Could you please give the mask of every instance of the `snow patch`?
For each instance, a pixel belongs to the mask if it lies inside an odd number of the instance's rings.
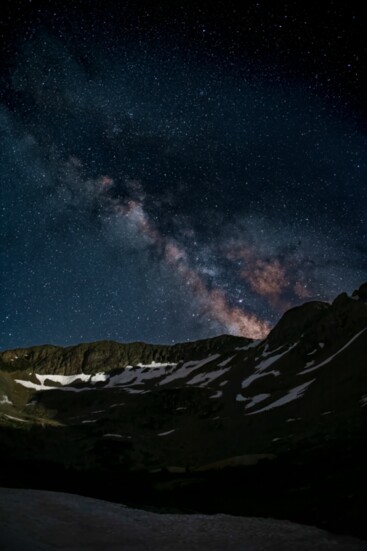
[[[310,368],[306,369],[300,373],[297,374],[299,375],[303,375],[311,372],[329,363],[330,362],[338,355],[342,352],[363,333],[365,332],[367,328],[364,328],[351,339],[340,349],[334,354],[322,362],[315,366]]]
[[[245,406],[245,409],[248,409],[265,400],[271,396],[269,393],[262,393],[248,399],[252,400],[250,402],[250,403]]]
[[[195,376],[195,377],[186,383],[189,385],[195,385],[201,383],[203,383],[199,386],[204,387],[222,375],[227,372],[229,368],[225,369],[204,373],[201,373]]]
[[[8,418],[12,420],[13,420],[19,421],[25,423],[29,423],[30,421],[20,418],[12,416],[5,414],[1,414]]]
[[[268,343],[264,348],[262,355],[264,357],[270,356],[271,355],[275,353],[285,347],[282,345],[274,349],[270,350],[268,350]]]
[[[245,409],[248,409],[252,407],[271,396],[269,393],[261,393],[263,394],[259,394],[252,397],[245,397],[241,394],[237,394],[236,399],[236,401],[243,402],[249,402],[245,407]]]
[[[150,364],[138,364],[136,367],[128,366],[118,373],[110,377],[109,381],[105,387],[106,388],[110,388],[116,386],[139,385],[148,380],[157,379],[166,376],[168,371],[172,371],[178,365],[173,363],[165,364],[161,364],[154,362]]]
[[[258,379],[269,375],[277,376],[281,375],[279,371],[271,370],[273,371],[266,372],[264,373],[258,372],[251,375],[242,382],[241,387],[245,388],[249,387],[252,383],[254,381]]]
[[[8,397],[6,395],[2,395],[0,398],[0,405],[8,404],[9,405],[13,405],[12,401],[10,401]]]
[[[148,392],[147,390],[141,390],[128,387],[123,387],[123,390],[128,393],[131,394],[144,394]]]
[[[261,372],[265,370],[271,365],[276,362],[282,357],[287,354],[296,346],[297,346],[298,342],[296,342],[287,348],[287,349],[280,353],[273,356],[273,355],[266,359],[256,366],[255,365],[255,369],[259,372]],[[264,348],[264,352],[263,355],[267,356],[267,355],[271,353],[271,355],[274,351],[267,353],[266,353]]]
[[[219,390],[213,395],[209,397],[211,398],[209,399],[217,399],[223,396],[223,391]]]
[[[229,362],[235,358],[235,355],[232,356],[224,360],[220,363],[219,362],[218,367],[225,367]]]
[[[35,375],[40,384],[34,383],[31,381],[15,379],[15,382],[27,388],[39,391],[56,390],[79,392],[87,390],[93,390],[93,388],[83,387],[76,387],[70,386],[72,383],[77,381],[86,383],[88,382],[93,384],[97,382],[105,382],[109,376],[103,373],[98,373],[94,375],[81,373],[69,376],[50,374],[43,375],[35,374]],[[44,384],[48,381],[61,384],[61,387]]]
[[[317,379],[313,379],[313,380],[298,386],[290,390],[286,395],[265,407],[259,410],[252,412],[246,415],[252,415],[257,414],[261,412],[270,410],[274,408],[282,406],[303,396],[305,390]]]
[[[261,341],[262,343],[261,339],[255,339],[254,341],[243,347],[235,347],[235,350],[238,351],[247,350],[251,348],[256,347]]]
[[[175,366],[178,364],[176,363],[171,362],[167,363],[162,363],[153,361],[149,364],[145,364],[141,363],[136,364],[136,367],[149,368],[155,368],[170,367]]]
[[[35,390],[49,390],[56,389],[59,387],[43,386],[44,385],[34,383],[30,381],[25,380],[15,379],[15,382],[25,387],[26,388],[34,389]]]
[[[220,354],[216,354],[199,361],[191,361],[185,363],[174,372],[166,377],[166,378],[159,382],[159,385],[164,385],[169,383],[178,379],[182,379],[186,377],[191,374],[191,372],[200,368],[207,364],[212,362],[221,356]]]
[[[237,394],[236,397],[236,401],[240,402],[242,401],[246,401],[249,399],[245,397],[240,394]]]
[[[158,433],[158,436],[165,436],[170,434],[176,431],[176,429],[172,429],[172,430],[161,433]]]
[[[70,375],[70,376],[50,374],[43,375],[35,374],[36,377],[43,387],[45,383],[48,380],[52,382],[57,382],[64,386],[69,385],[76,381],[95,383],[98,382],[104,382],[108,379],[108,375],[104,373],[98,373],[94,375],[81,373],[80,374]]]

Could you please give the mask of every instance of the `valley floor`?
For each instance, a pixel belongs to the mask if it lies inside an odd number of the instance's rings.
[[[320,529],[280,520],[237,517],[222,514],[212,515],[160,514],[131,508],[118,504],[70,494],[35,490],[0,488],[0,548],[9,551],[48,551],[59,550],[118,551],[167,551],[197,551],[207,549],[214,551],[282,551],[286,549],[297,551],[362,551],[367,549],[366,543],[355,539],[331,534]]]

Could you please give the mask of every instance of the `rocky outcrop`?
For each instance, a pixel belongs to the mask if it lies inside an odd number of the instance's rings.
[[[271,348],[294,342],[299,339],[302,335],[316,324],[323,318],[330,307],[330,306],[327,302],[310,302],[298,307],[293,308],[286,312],[275,327],[268,335],[267,340]]]
[[[336,297],[332,304],[321,302],[310,302],[290,310],[285,313],[266,339],[272,349],[301,339],[312,347],[318,343],[329,343],[336,342],[340,339],[347,338],[367,326],[367,309],[366,305],[367,287],[366,282],[349,297],[345,292]]]

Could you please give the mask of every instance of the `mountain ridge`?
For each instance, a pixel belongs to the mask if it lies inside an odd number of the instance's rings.
[[[220,512],[227,509],[229,487],[237,494],[236,475],[229,474],[243,468],[246,489],[257,503],[255,513],[277,515],[285,508],[285,517],[303,521],[310,513],[308,499],[312,505],[312,521],[321,526],[326,504],[338,503],[345,523],[361,535],[363,522],[361,512],[365,492],[361,479],[365,462],[367,407],[367,304],[364,284],[351,298],[342,293],[331,303],[311,302],[286,312],[266,338],[260,341],[227,335],[175,345],[156,345],[102,341],[63,348],[50,345],[5,351],[0,354],[0,456],[6,467],[0,473],[0,484],[7,480],[19,480],[19,468],[28,472],[25,484],[41,485],[40,478],[29,471],[65,473],[63,480],[73,488],[79,488],[80,478],[91,479],[81,492],[91,484],[101,492],[108,491],[94,481],[100,477],[117,499],[130,499],[138,486],[140,496],[147,496],[139,480],[154,486],[153,496],[180,496],[179,502],[192,499],[185,494],[185,485],[220,484],[218,499],[205,487]],[[287,502],[281,505],[273,492],[279,476],[288,481]],[[269,487],[259,504],[251,478],[254,472],[260,485],[265,478]],[[235,511],[253,515],[251,501],[238,498]],[[330,498],[321,498],[319,468],[328,481]],[[49,474],[47,488],[55,488],[54,476]],[[336,516],[330,514],[329,525],[337,528]],[[172,477],[165,481],[156,480],[155,476]],[[211,507],[210,500],[204,506]]]
[[[172,357],[176,357],[179,352],[188,353],[222,349],[229,344],[233,345],[237,340],[238,344],[254,342],[254,340],[243,336],[236,336],[225,334],[211,337],[194,341],[183,342],[172,344],[164,344],[148,343],[144,341],[135,341],[127,343],[105,339],[98,341],[85,342],[67,346],[44,344],[27,347],[18,347],[7,350],[0,351],[0,362],[7,363],[14,360],[20,353],[24,358],[31,354],[31,359],[44,356],[49,352],[53,353],[64,351],[65,354],[99,348],[118,347],[125,352],[128,360],[130,350],[133,357],[135,353],[144,353],[148,347],[153,351],[153,356],[158,357],[168,351],[172,351]],[[360,308],[359,305],[367,302],[367,283],[361,285],[359,289],[354,291],[350,297],[345,293],[340,294],[330,303],[322,301],[311,301],[287,310],[282,316],[263,341],[268,342],[270,346],[279,343],[280,338],[285,341],[294,339],[316,322],[321,320],[328,313],[334,317],[335,313],[342,314],[345,307],[350,308],[352,304],[356,313]],[[362,322],[365,317],[364,311],[360,310]]]

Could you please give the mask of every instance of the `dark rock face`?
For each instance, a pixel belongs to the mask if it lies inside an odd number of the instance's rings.
[[[302,337],[313,346],[320,342],[325,343],[335,342],[339,339],[351,336],[367,325],[367,311],[364,297],[367,297],[367,284],[363,284],[358,291],[354,292],[351,298],[345,292],[335,298],[331,305],[323,302],[310,302],[287,311],[266,339],[272,349],[288,342],[294,342]]]
[[[365,283],[361,285],[359,289],[354,291],[352,295],[352,297],[358,297],[360,301],[361,300],[365,302],[367,302],[367,283]]]
[[[280,320],[268,336],[267,340],[272,349],[286,343],[290,343],[300,338],[303,333],[308,330],[324,317],[325,313],[329,310],[330,306],[328,303],[320,302],[310,302],[298,307],[293,308],[285,313]]]

